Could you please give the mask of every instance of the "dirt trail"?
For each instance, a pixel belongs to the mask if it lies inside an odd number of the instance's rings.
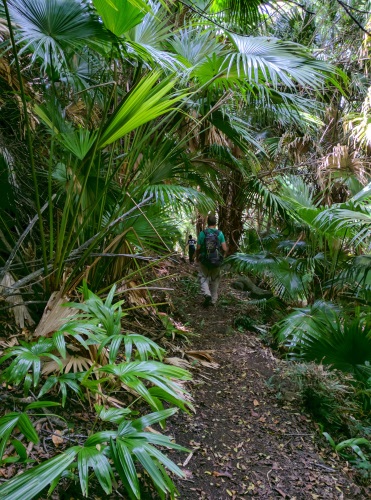
[[[189,455],[171,453],[170,457],[186,470],[187,479],[176,482],[182,500],[190,499],[220,500],[247,498],[276,499],[369,499],[370,491],[354,483],[345,462],[339,462],[326,444],[321,442],[314,423],[289,402],[280,402],[273,390],[269,389],[267,382],[274,372],[277,362],[269,349],[263,346],[253,334],[236,332],[232,327],[233,317],[237,314],[236,305],[222,300],[220,307],[205,310],[200,303],[200,296],[190,298],[184,290],[178,289],[176,305],[182,310],[182,314],[200,335],[192,344],[191,349],[211,349],[215,360],[220,364],[218,369],[203,368],[195,372],[195,383],[192,389],[195,400],[196,415],[178,415],[170,425],[170,431],[176,441],[194,452]],[[228,294],[228,288],[224,282],[223,293]]]

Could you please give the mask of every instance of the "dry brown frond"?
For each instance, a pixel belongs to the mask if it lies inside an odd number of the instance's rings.
[[[45,308],[41,319],[35,330],[35,336],[46,336],[51,333],[56,331],[74,316],[78,313],[77,309],[62,306],[69,301],[68,297],[62,296],[61,291],[52,293]]]
[[[62,373],[68,373],[71,371],[74,373],[83,372],[81,371],[89,370],[94,363],[92,360],[84,356],[80,356],[69,354],[68,353],[65,359],[60,359],[64,369]],[[42,372],[44,375],[48,375],[61,369],[55,360],[51,360],[44,363]]]
[[[8,39],[9,37],[9,30],[8,28],[6,19],[0,19],[0,39],[3,40]]]
[[[213,350],[199,350],[195,351],[185,351],[184,353],[187,358],[190,359],[191,362],[196,363],[202,366],[210,368],[217,369],[219,368],[219,364],[215,362],[212,356],[214,352]]]
[[[368,166],[358,155],[357,151],[351,152],[349,146],[337,144],[329,154],[321,158],[317,171],[318,183],[325,195],[325,199],[328,203],[333,202],[344,202],[347,196],[347,190],[345,182],[350,176],[355,176],[364,186],[367,182],[367,176]]]
[[[299,164],[303,159],[304,155],[305,155],[312,150],[316,150],[317,148],[311,136],[307,134],[301,137],[296,135],[291,132],[286,132],[281,137],[279,145],[279,149],[283,151],[287,154],[292,155],[295,161]]]
[[[83,100],[79,99],[79,100],[70,103],[65,109],[66,117],[77,126],[81,126],[83,127],[87,125],[96,128],[98,127],[101,119],[101,110],[97,106],[93,106],[92,110],[88,110],[86,104]],[[86,121],[89,120],[89,123]]]
[[[127,302],[133,309],[140,308],[141,313],[152,315],[156,315],[156,310],[151,306],[149,302],[149,298],[147,290],[139,284],[134,281],[129,281],[131,282],[126,282],[119,288],[118,292],[123,292]]]
[[[168,357],[163,360],[163,362],[181,368],[188,370],[189,370],[192,368],[192,364],[188,361],[183,358],[175,357]]]
[[[16,293],[15,289],[14,294],[6,296],[5,301],[11,306],[11,310],[14,316],[16,324],[23,329],[26,323],[31,326],[35,323],[34,322],[24,302],[21,294]],[[0,297],[3,290],[6,289],[7,292],[14,285],[15,281],[10,273],[6,272],[0,283]]]

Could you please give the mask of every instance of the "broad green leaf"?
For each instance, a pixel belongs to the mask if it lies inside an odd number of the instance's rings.
[[[154,447],[149,445],[146,445],[145,447],[153,457],[154,457],[165,466],[168,470],[182,478],[185,478],[185,473],[171,460],[164,454],[158,450]]]
[[[165,493],[168,491],[168,487],[164,478],[156,463],[151,457],[148,452],[148,448],[145,446],[140,446],[133,448],[133,453],[142,465],[151,478],[154,484],[158,490]]]
[[[22,443],[22,442],[16,439],[12,439],[12,444],[14,447],[19,456],[19,457],[22,461],[26,461],[28,457],[27,453],[27,449],[25,447]]]
[[[23,434],[24,434],[26,438],[34,443],[38,443],[39,439],[37,434],[30,419],[27,414],[23,413],[21,413],[18,422],[18,427]]]
[[[32,500],[49,484],[67,468],[74,460],[79,447],[73,447],[66,452],[56,456],[33,468],[19,475],[12,478],[0,487],[0,498],[12,500]]]
[[[110,408],[106,409],[105,407],[96,404],[94,406],[100,419],[104,421],[120,424],[127,416],[127,415],[131,413],[131,410],[127,408]]]
[[[139,418],[133,421],[132,424],[137,430],[142,430],[149,426],[151,426],[168,418],[174,415],[178,410],[175,408],[171,408],[166,410],[155,412],[152,413]]]
[[[52,401],[36,401],[30,404],[25,407],[26,410],[33,409],[43,408],[50,407],[60,406],[60,403]]]
[[[124,440],[118,439],[115,441],[111,438],[111,445],[112,457],[114,461],[115,467],[127,491],[131,498],[140,499],[140,489],[135,465],[129,450],[125,444]]]
[[[184,97],[184,93],[172,97],[166,96],[175,85],[175,80],[166,79],[161,82],[156,84],[160,77],[159,73],[155,72],[148,75],[141,80],[138,85],[129,92],[108,121],[104,128],[98,144],[98,148],[103,148],[117,140],[142,125],[172,110],[175,104],[177,103]]]
[[[98,13],[101,17],[106,28],[112,32],[116,36],[121,37],[126,32],[141,22],[145,14],[142,10],[135,6],[132,1],[126,0],[93,0],[94,5]]]
[[[88,496],[89,468],[93,468],[99,482],[104,490],[108,495],[112,490],[112,485],[113,473],[108,461],[103,452],[92,446],[86,446],[79,450],[78,457],[78,468],[81,488],[84,496]]]

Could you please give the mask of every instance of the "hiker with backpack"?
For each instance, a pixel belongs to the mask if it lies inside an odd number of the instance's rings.
[[[204,297],[203,305],[206,307],[216,304],[218,297],[218,289],[220,281],[220,273],[224,255],[227,251],[227,247],[223,233],[216,228],[216,217],[213,215],[208,215],[208,226],[205,230],[201,231],[198,237],[196,253],[196,260],[200,262],[199,273],[201,287],[201,291]]]
[[[189,237],[186,247],[188,246],[189,263],[192,264],[193,264],[194,260],[194,255],[196,250],[196,246],[195,246],[197,242],[195,239],[193,239],[192,235],[189,235]]]

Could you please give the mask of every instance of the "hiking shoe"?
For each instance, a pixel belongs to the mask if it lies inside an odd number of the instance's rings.
[[[212,299],[210,295],[205,295],[204,298],[203,306],[206,307],[207,307],[212,303]]]

